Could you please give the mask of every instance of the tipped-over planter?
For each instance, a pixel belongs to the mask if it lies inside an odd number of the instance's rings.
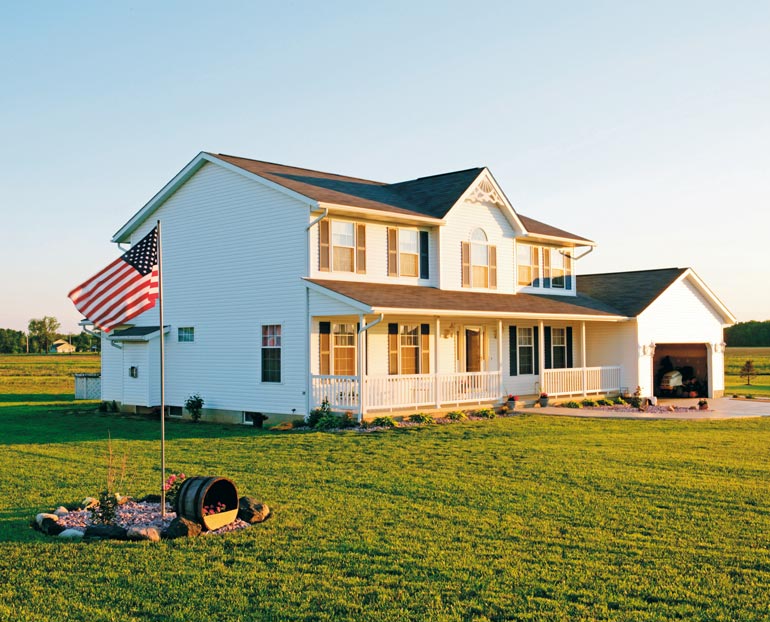
[[[214,530],[230,524],[236,519],[238,512],[238,494],[234,484],[230,479],[219,477],[199,477],[187,478],[182,485],[176,498],[175,509],[177,516],[199,523],[206,530]],[[205,508],[216,508],[224,506],[222,511],[215,513],[205,513]]]

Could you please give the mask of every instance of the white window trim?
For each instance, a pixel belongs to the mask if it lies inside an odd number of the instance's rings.
[[[516,351],[517,376],[532,376],[537,375],[537,371],[535,368],[535,354],[534,327],[521,326],[517,327],[516,343],[517,353]],[[521,352],[525,347],[531,350],[532,371],[527,373],[521,372]],[[523,345],[521,343],[521,331],[525,330],[529,331],[530,343]]]
[[[284,384],[285,373],[284,340],[284,326],[283,322],[267,322],[260,322],[258,335],[259,341],[259,372],[258,376],[260,384],[267,385],[279,385]],[[280,381],[268,381],[262,380],[263,376],[262,361],[262,352],[264,348],[277,349],[281,351],[280,362]],[[280,346],[262,346],[263,332],[263,326],[276,326],[280,327],[280,336],[281,342]]]

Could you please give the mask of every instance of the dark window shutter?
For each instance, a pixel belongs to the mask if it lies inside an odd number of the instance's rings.
[[[540,373],[539,345],[539,329],[536,325],[533,329],[533,347],[534,369],[535,375]]]
[[[572,276],[569,274],[565,276],[565,289],[569,290],[572,289]]]
[[[496,246],[491,245],[488,247],[489,253],[489,282],[488,284],[489,288],[496,289],[497,287],[497,267]]]
[[[517,326],[509,326],[509,372],[512,377],[518,375],[517,346]]]
[[[399,344],[398,323],[389,323],[388,326],[389,374],[394,375],[398,375],[399,349]]]
[[[545,362],[544,369],[551,369],[552,367],[551,337],[551,327],[545,325],[544,330],[544,340]]]
[[[572,327],[566,327],[566,364],[567,368],[573,368],[573,331]]]
[[[319,269],[322,271],[329,271],[330,267],[330,223],[328,219],[324,219],[319,222]]]
[[[321,375],[330,375],[330,362],[331,358],[330,353],[330,344],[331,322],[319,322],[319,341],[320,363],[319,371]]]
[[[470,287],[471,285],[470,251],[470,243],[466,242],[462,242],[461,250],[462,266],[462,287]]]
[[[421,365],[419,373],[424,374],[430,373],[430,324],[421,324],[420,328],[421,340]]]
[[[365,224],[356,224],[356,269],[357,273],[366,273],[366,229]]]
[[[421,279],[429,279],[429,233],[426,231],[419,231],[419,252],[420,268],[419,270]]]

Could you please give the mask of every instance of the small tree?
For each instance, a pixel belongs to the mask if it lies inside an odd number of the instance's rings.
[[[191,415],[193,421],[198,422],[201,417],[201,413],[204,402],[203,398],[197,393],[188,397],[185,402],[185,407]]]
[[[747,381],[747,385],[751,385],[751,378],[757,375],[756,370],[753,363],[753,360],[747,360],[744,364],[740,371],[740,376],[745,377]]]

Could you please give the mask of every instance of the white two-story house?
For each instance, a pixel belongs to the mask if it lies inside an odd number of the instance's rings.
[[[723,328],[736,319],[692,270],[680,268],[580,276],[580,258],[595,247],[595,242],[517,213],[486,167],[388,184],[231,156],[200,153],[112,237],[125,248],[141,239],[160,219],[162,228],[166,401],[173,415],[181,415],[185,397],[198,392],[205,400],[204,415],[222,420],[250,423],[258,413],[276,420],[304,415],[327,399],[333,408],[365,417],[396,410],[426,411],[497,402],[509,394],[564,396],[614,393],[639,387],[644,395],[653,395],[663,367],[686,367],[698,376],[703,392],[714,397],[723,394]],[[158,307],[102,337],[102,400],[117,401],[126,410],[160,405]]]

